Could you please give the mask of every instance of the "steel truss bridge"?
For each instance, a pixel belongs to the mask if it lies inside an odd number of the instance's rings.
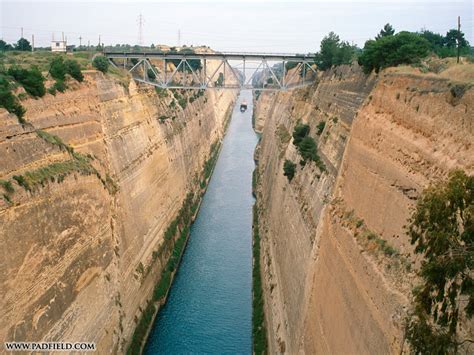
[[[313,83],[317,75],[314,57],[310,55],[284,54],[232,53],[183,53],[149,52],[134,53],[130,52],[105,52],[104,55],[113,66],[128,70],[136,81],[166,89],[242,89],[275,91],[286,90],[306,86]]]

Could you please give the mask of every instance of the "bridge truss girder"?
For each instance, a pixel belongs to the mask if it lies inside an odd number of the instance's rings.
[[[253,90],[276,91],[286,90],[310,85],[316,77],[317,71],[313,67],[314,61],[310,57],[304,58],[291,56],[271,57],[269,61],[266,57],[251,56],[250,58],[234,55],[230,57],[222,56],[211,57],[195,55],[189,56],[184,55],[162,56],[148,56],[144,54],[140,54],[135,57],[131,55],[117,57],[113,55],[107,56],[111,64],[117,67],[119,66],[115,61],[119,58],[123,60],[123,68],[129,71],[136,81],[166,89],[248,89]],[[201,60],[201,69],[197,70],[189,63],[193,60]],[[280,64],[281,71],[269,64],[269,62]],[[293,63],[294,67],[290,70],[285,69],[287,63]],[[129,65],[129,59],[137,59],[136,65]],[[162,64],[157,67],[150,60],[158,60]],[[172,61],[175,68],[170,72],[168,64]],[[212,61],[215,69],[209,70],[209,61]],[[155,78],[150,78],[149,70],[154,74]],[[252,73],[248,78],[246,74],[250,69]],[[230,61],[240,63],[237,65],[231,65]],[[252,68],[249,64],[258,66]]]

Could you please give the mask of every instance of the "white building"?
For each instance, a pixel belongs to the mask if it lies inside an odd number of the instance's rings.
[[[66,41],[52,41],[51,44],[51,51],[54,52],[66,52],[67,48],[67,44]]]

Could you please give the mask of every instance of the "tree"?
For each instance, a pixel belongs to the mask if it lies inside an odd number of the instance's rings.
[[[412,244],[415,244],[415,253],[424,255],[418,275],[423,279],[421,285],[414,290],[414,313],[407,319],[407,339],[415,353],[436,353],[440,354],[456,352],[460,344],[467,341],[474,342],[468,339],[463,341],[458,339],[457,330],[461,313],[469,319],[474,315],[474,281],[473,277],[474,261],[474,176],[469,176],[459,169],[449,173],[449,180],[436,183],[425,190],[418,200],[407,229]]]
[[[393,36],[395,33],[395,29],[388,23],[386,24],[385,24],[383,28],[376,37],[376,39],[378,39],[389,36]]]
[[[326,36],[325,36],[321,42],[320,47],[320,52],[316,54],[315,61],[318,67],[322,70],[326,70],[330,68],[334,65],[349,64],[351,63],[355,53],[355,47],[344,41],[340,41],[339,36],[333,32],[331,32]]]
[[[93,66],[98,70],[104,73],[105,73],[108,71],[109,63],[107,59],[103,56],[96,56],[93,61]]]
[[[438,33],[435,33],[431,31],[427,30],[423,30],[420,34],[421,36],[427,40],[431,44],[434,49],[443,47],[445,43],[445,37],[444,37]]]
[[[431,46],[429,42],[419,34],[408,32],[400,32],[395,35],[382,37],[377,40],[370,40],[365,43],[363,52],[359,57],[358,63],[363,66],[365,72],[370,73],[374,68],[377,73],[381,69],[392,66],[396,66],[402,64],[412,64],[419,63],[421,59],[427,56],[431,50]]]
[[[287,159],[286,159],[284,163],[283,169],[284,171],[284,177],[285,175],[288,179],[288,181],[291,181],[293,178],[295,174],[296,166],[296,164],[291,161]]]
[[[11,45],[6,43],[5,41],[1,40],[0,41],[0,51],[2,52],[11,50],[14,48]]]
[[[444,39],[444,45],[449,48],[457,48],[458,35],[459,37],[459,44],[460,48],[465,48],[469,46],[468,42],[467,41],[464,37],[464,33],[462,32],[458,33],[458,30],[452,29],[447,32],[447,33]]]
[[[453,29],[447,32],[446,37],[428,30],[424,30],[419,34],[430,43],[433,51],[441,58],[456,56],[457,54],[457,47],[458,31]],[[460,32],[460,54],[464,55],[469,53],[470,49],[469,44],[465,38],[464,33]]]
[[[338,35],[331,31],[327,36],[325,36],[321,42],[320,47],[320,51],[317,56],[316,59],[319,68],[323,70],[329,69],[333,64],[339,44],[340,40]]]
[[[17,43],[15,47],[16,50],[23,51],[31,51],[32,49],[32,48],[29,41],[24,38],[20,38]]]
[[[194,71],[198,71],[202,69],[202,67],[201,60],[197,59],[188,59],[187,61],[188,65],[183,64],[186,72],[191,72],[191,71],[190,66]],[[194,54],[194,50],[191,48],[183,48],[178,52],[176,48],[175,47],[171,47],[169,51],[166,53],[171,54]],[[170,59],[169,61],[173,63],[176,67],[180,64],[181,60],[179,59]]]

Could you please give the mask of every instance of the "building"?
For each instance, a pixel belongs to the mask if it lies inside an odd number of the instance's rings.
[[[52,41],[51,44],[51,51],[54,52],[66,52],[67,48],[67,44],[66,41]]]

